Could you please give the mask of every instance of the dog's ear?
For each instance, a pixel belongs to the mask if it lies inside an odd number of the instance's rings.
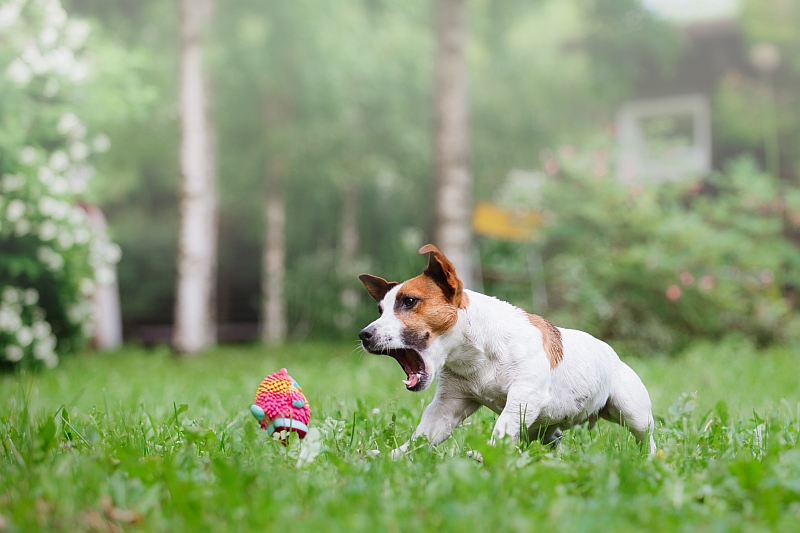
[[[388,282],[382,278],[368,274],[363,274],[358,277],[362,282],[371,296],[378,302],[382,301],[384,297],[391,289],[400,284],[397,282]]]
[[[429,277],[441,288],[444,293],[446,298],[456,307],[460,307],[463,294],[463,284],[456,272],[455,268],[452,264],[438,248],[431,244],[427,244],[419,250],[419,254],[430,254],[427,266],[423,274]]]

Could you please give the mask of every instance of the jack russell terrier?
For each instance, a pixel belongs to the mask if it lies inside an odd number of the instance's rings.
[[[545,319],[490,296],[464,289],[453,265],[435,246],[428,244],[420,249],[419,254],[430,254],[427,267],[421,275],[402,283],[392,282],[367,274],[359,276],[369,293],[378,303],[380,317],[360,332],[363,348],[370,353],[388,355],[397,360],[407,375],[406,388],[415,392],[427,389],[436,375],[438,382],[434,398],[426,408],[411,440],[392,452],[393,458],[403,454],[414,439],[424,435],[433,446],[448,438],[454,429],[481,406],[486,406],[499,415],[493,430],[491,444],[509,435],[515,442],[523,429],[543,443],[558,443],[562,430],[588,421],[591,427],[601,418],[623,425],[629,429],[639,443],[646,442],[651,454],[657,449],[653,438],[654,423],[648,391],[636,373],[620,359],[610,346],[585,332],[557,327]]]

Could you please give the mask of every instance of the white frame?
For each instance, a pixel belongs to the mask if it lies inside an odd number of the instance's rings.
[[[620,155],[617,166],[617,175],[620,180],[627,183],[643,180],[656,182],[673,181],[702,176],[711,171],[712,151],[711,115],[709,99],[702,93],[682,96],[631,101],[621,105],[617,115],[618,137],[620,148]],[[681,114],[692,115],[693,125],[693,145],[683,148],[674,148],[668,160],[653,158],[647,154],[644,135],[641,128],[641,121],[647,118]]]

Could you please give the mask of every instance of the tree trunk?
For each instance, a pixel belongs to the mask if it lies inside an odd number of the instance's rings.
[[[354,183],[350,183],[344,186],[342,194],[343,200],[343,206],[340,231],[340,259],[343,270],[349,270],[354,267],[357,259],[359,244],[358,220],[358,215],[360,195],[360,189],[358,185]]]
[[[285,200],[283,194],[283,184],[285,180],[286,168],[279,154],[273,154],[267,165],[266,174],[265,233],[262,268],[262,282],[263,314],[261,328],[262,342],[269,344],[279,344],[285,341],[287,332],[286,307],[284,292],[285,262]]]
[[[359,239],[358,220],[360,189],[357,183],[349,183],[342,188],[343,201],[340,232],[339,268],[340,274],[345,281],[355,279],[360,272],[356,272],[358,260]],[[361,292],[345,283],[346,288],[341,291],[340,298],[342,310],[336,318],[336,325],[343,331],[348,331],[353,328],[355,320],[355,312],[359,305]]]
[[[435,64],[434,97],[435,138],[434,153],[436,169],[436,221],[435,244],[452,262],[465,285],[470,287],[472,279],[471,258],[471,241],[472,181],[468,166],[468,114],[466,56],[467,32],[467,9],[466,0],[437,0],[435,9],[437,42]]]
[[[182,185],[181,190],[181,215],[178,248],[178,273],[173,342],[175,349],[183,353],[195,353],[216,342],[215,297],[217,258],[217,206],[215,136],[210,117],[207,79],[203,66],[203,34],[213,9],[213,0],[181,0],[181,70],[180,99],[182,135],[181,154]]]

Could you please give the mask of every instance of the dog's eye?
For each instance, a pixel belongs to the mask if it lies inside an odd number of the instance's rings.
[[[406,309],[410,309],[413,308],[416,303],[417,303],[418,299],[413,297],[403,297],[401,300],[401,307]]]

